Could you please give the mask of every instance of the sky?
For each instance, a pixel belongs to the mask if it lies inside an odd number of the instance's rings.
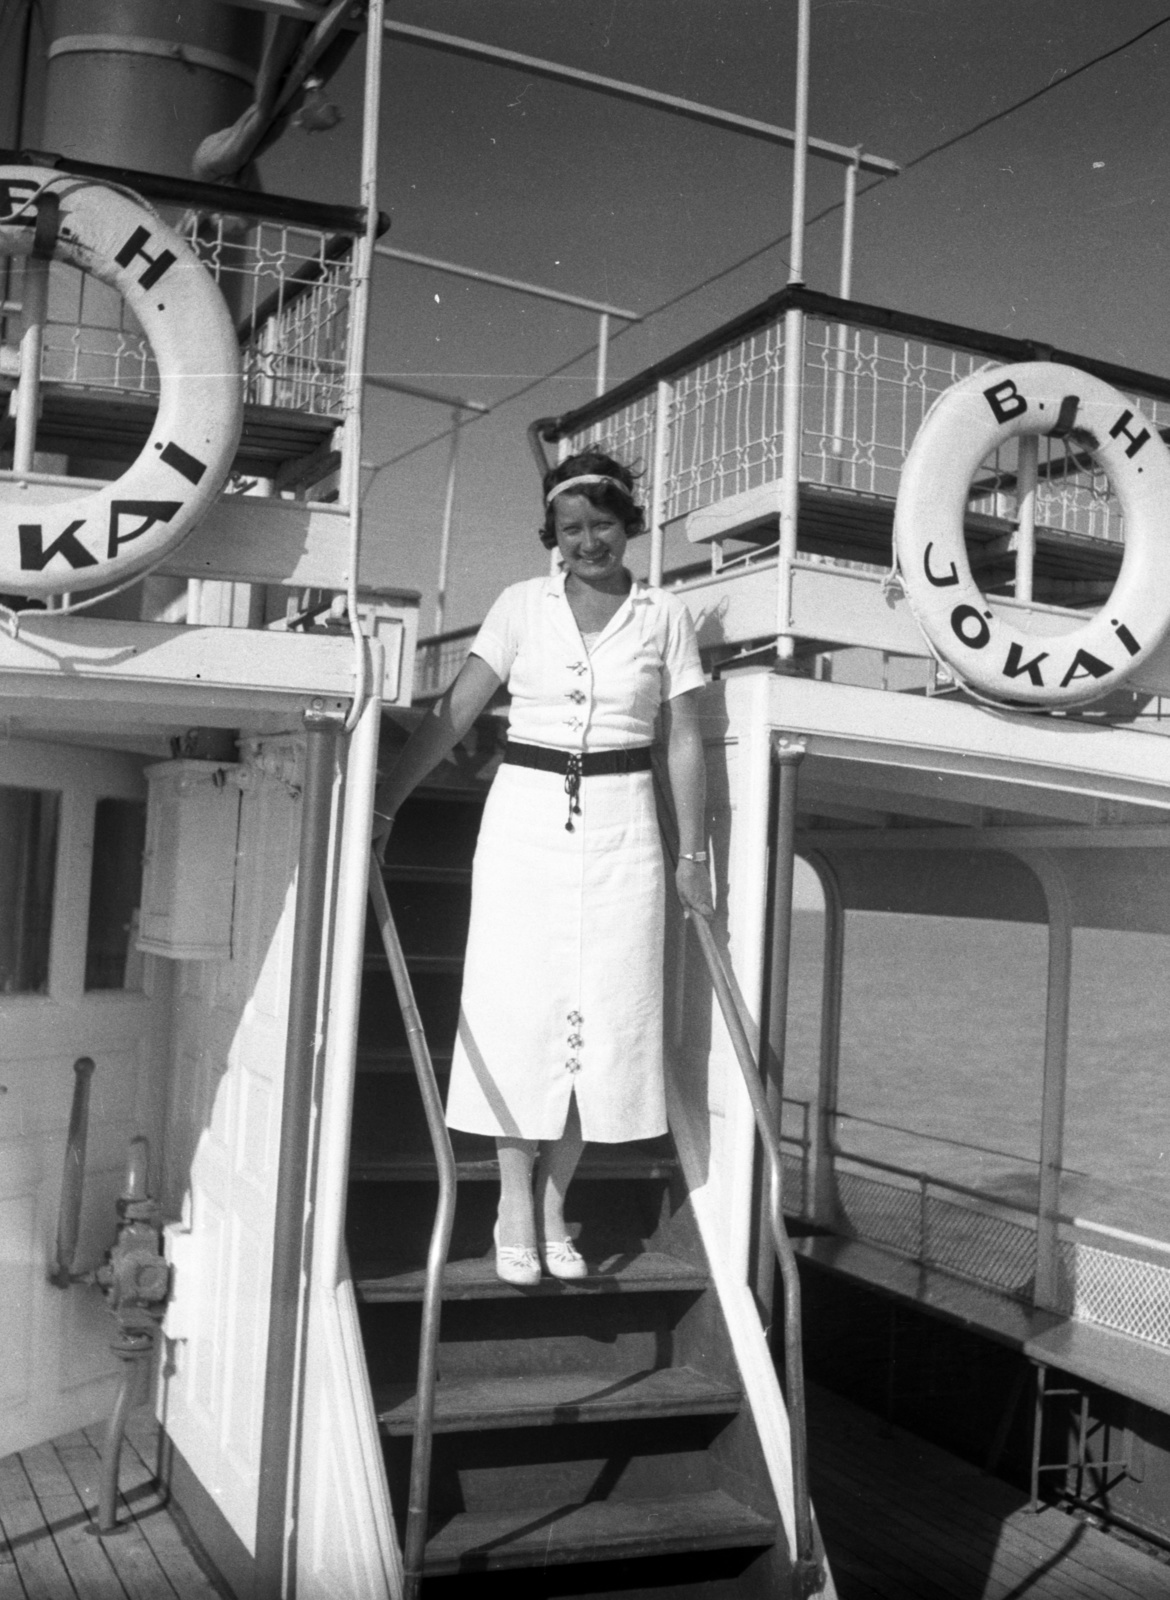
[[[812,0],[811,134],[909,164],[951,138],[959,142],[863,194],[858,205],[854,298],[1016,336],[1048,340],[1067,350],[1170,374],[1170,335],[1165,292],[1170,245],[1166,168],[1170,24],[1071,79],[1074,70],[1170,16],[1168,0]],[[380,134],[380,206],[392,216],[392,245],[613,303],[645,316],[611,343],[610,383],[621,380],[781,288],[786,280],[791,155],[775,146],[490,64],[461,59],[388,39]],[[541,571],[539,484],[524,433],[533,417],[564,411],[593,395],[592,315],[382,259],[375,268],[370,370],[492,405],[492,414],[463,432],[446,626],[475,623],[502,585]],[[795,0],[392,0],[389,15],[789,126],[794,122]],[[368,404],[365,459],[389,465],[366,476],[366,533],[401,552],[401,584],[423,591],[422,632],[430,632],[448,448],[446,408],[377,392]],[[362,50],[356,49],[329,91],[346,115],[332,133],[289,132],[261,161],[265,188],[317,199],[357,198]],[[835,212],[809,231],[804,274],[811,287],[836,292],[841,218]],[[841,167],[810,163],[808,215],[840,199]],[[1046,87],[1036,101],[966,138],[965,131]]]

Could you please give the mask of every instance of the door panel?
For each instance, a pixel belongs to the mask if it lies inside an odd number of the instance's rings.
[[[0,1364],[0,1456],[98,1419],[109,1410],[120,1371],[109,1345],[115,1327],[98,1288],[80,1282],[62,1291],[47,1282],[55,1248],[66,1141],[78,1056],[94,1058],[83,1207],[75,1271],[87,1272],[99,1265],[116,1232],[115,1199],[122,1189],[128,1140],[137,1133],[147,1134],[157,1164],[167,1055],[165,1047],[170,985],[166,964],[148,958],[142,967],[142,991],[85,991],[85,970],[95,806],[100,798],[146,799],[140,759],[99,750],[12,740],[0,748],[0,786],[53,791],[61,796],[52,909],[48,993],[0,994],[0,1258],[6,1290],[0,1296],[0,1333],[6,1360]],[[10,889],[0,906],[7,928],[21,915]]]

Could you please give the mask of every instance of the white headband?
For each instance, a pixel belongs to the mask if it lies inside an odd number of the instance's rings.
[[[584,484],[610,484],[632,500],[632,493],[620,480],[606,474],[582,474],[562,481],[554,485],[546,495],[546,504],[550,504],[561,493]]]

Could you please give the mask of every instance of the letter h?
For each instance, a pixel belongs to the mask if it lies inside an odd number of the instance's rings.
[[[156,283],[176,260],[174,253],[166,249],[156,256],[149,255],[144,248],[151,238],[149,230],[140,226],[125,242],[114,259],[119,266],[128,267],[135,257],[141,257],[147,264],[147,269],[138,280],[141,288],[149,289]]]
[[[1130,441],[1125,453],[1128,459],[1132,459],[1150,438],[1150,433],[1148,427],[1137,434],[1131,432],[1128,425],[1133,418],[1134,413],[1127,409],[1121,415],[1110,430],[1109,436],[1113,439],[1123,436]]]

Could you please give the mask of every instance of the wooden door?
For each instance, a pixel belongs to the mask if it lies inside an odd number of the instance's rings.
[[[4,1281],[0,1301],[0,1456],[99,1419],[111,1405],[120,1367],[109,1348],[115,1325],[96,1286],[79,1282],[63,1289],[49,1283],[58,1223],[65,1152],[77,1057],[94,1059],[88,1149],[76,1272],[96,1267],[116,1234],[115,1200],[122,1188],[128,1139],[137,1132],[150,1137],[155,1166],[159,1155],[169,977],[165,963],[136,953],[133,933],[146,791],[139,758],[90,748],[12,740],[0,744],[0,1267]]]

